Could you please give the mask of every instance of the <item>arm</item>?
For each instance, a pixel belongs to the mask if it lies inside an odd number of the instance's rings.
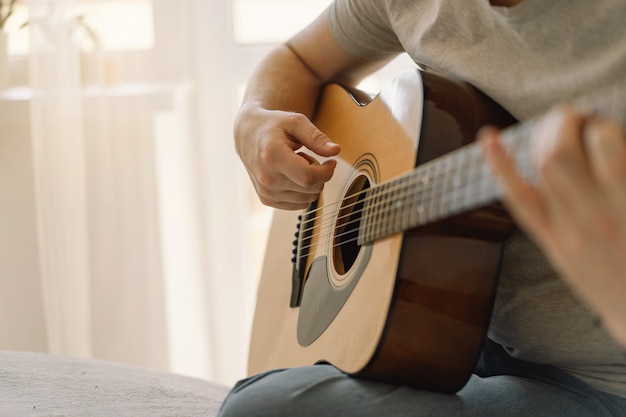
[[[490,128],[481,134],[487,158],[505,187],[505,202],[520,226],[544,251],[554,266],[581,297],[602,317],[606,328],[626,347],[626,138],[622,129],[616,123],[578,115],[570,108],[561,108],[551,112],[535,130],[532,141],[534,159],[540,174],[540,184],[536,187],[529,186],[518,174],[512,162],[498,142],[498,133]]]
[[[364,75],[382,66],[386,62],[373,62],[356,57],[345,50],[332,38],[327,10],[310,25],[287,42],[274,50],[259,66],[249,81],[243,104],[236,119],[234,132],[236,149],[248,172],[259,197],[264,204],[283,209],[303,209],[319,195],[325,182],[331,178],[336,164],[332,159],[321,164],[309,156],[295,152],[303,146],[323,157],[336,156],[340,150],[338,145],[333,143],[310,122],[321,87],[327,82],[335,81],[354,86]]]

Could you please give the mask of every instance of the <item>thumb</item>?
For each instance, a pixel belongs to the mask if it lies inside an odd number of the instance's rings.
[[[304,146],[318,155],[328,157],[337,155],[340,150],[340,145],[333,142],[322,132],[304,115],[298,115],[299,117],[294,117],[292,123],[288,124],[286,132],[297,143]]]

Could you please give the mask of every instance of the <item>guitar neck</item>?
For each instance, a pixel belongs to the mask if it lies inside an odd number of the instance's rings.
[[[359,228],[358,243],[364,245],[385,237],[462,213],[496,202],[502,197],[502,188],[497,178],[492,174],[479,145],[473,143],[422,165],[410,172],[387,182],[368,189],[363,198],[363,214]],[[536,184],[538,179],[537,171],[531,162],[530,134],[539,119],[535,118],[502,131],[502,144],[514,161],[522,177],[531,184]],[[583,113],[600,115],[611,119],[619,123],[626,130],[626,85],[619,85],[607,91],[581,99],[575,103],[575,107]]]

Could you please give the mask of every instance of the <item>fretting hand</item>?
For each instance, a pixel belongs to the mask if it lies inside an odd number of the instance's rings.
[[[569,107],[561,107],[550,112],[535,128],[531,145],[533,161],[539,173],[539,184],[533,187],[523,180],[498,140],[498,131],[490,128],[483,129],[479,135],[494,173],[499,177],[505,188],[504,202],[519,225],[544,251],[555,267],[589,305],[602,316],[606,326],[619,341],[626,345],[626,139],[623,131],[616,123],[603,119],[582,116]]]

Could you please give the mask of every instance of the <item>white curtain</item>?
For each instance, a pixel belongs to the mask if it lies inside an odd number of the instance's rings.
[[[83,115],[79,74],[78,57],[70,35],[72,29],[69,17],[72,11],[70,1],[34,4],[30,15],[32,46],[30,80],[32,90],[31,109],[31,128],[35,189],[39,258],[48,343],[50,351],[85,356],[91,355],[90,322],[90,273],[85,150],[85,136],[82,123]]]
[[[0,88],[0,349],[31,350],[103,359],[202,377],[227,384],[245,376],[249,336],[270,211],[260,206],[232,146],[232,124],[245,80],[272,45],[236,43],[233,25],[233,3],[239,12],[256,3],[249,0],[25,0],[30,41],[28,56],[11,59],[11,85]],[[98,33],[88,33],[92,45],[86,51],[76,34],[86,35],[78,9],[85,4],[133,3],[134,10],[151,10],[155,43],[149,48],[119,52],[107,50],[98,41]],[[274,9],[264,10],[272,17],[286,6],[298,9],[288,0],[279,7],[271,0]],[[302,4],[324,5],[324,0],[302,0]],[[259,17],[248,16],[254,24]]]
[[[233,72],[233,46],[222,45],[230,34],[230,3],[201,0],[154,0],[155,46],[149,51],[112,54],[97,48],[85,53],[76,41],[78,0],[28,0],[30,47],[26,85],[4,90],[3,100],[26,110],[18,135],[5,130],[0,145],[0,163],[10,151],[20,162],[19,166],[0,165],[0,214],[5,218],[0,244],[8,252],[0,256],[1,307],[0,349],[40,350],[58,354],[104,359],[203,377],[228,384],[244,376],[258,270],[266,227],[253,221],[248,180],[234,153],[231,130],[238,99],[238,88],[255,62]],[[7,255],[18,240],[22,241],[18,256]],[[10,209],[9,201],[20,201],[22,210]]]

